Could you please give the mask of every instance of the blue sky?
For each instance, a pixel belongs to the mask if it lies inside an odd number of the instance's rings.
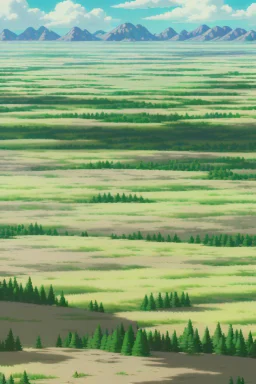
[[[207,24],[211,27],[217,25],[228,25],[232,27],[243,27],[247,29],[256,29],[256,4],[249,0],[58,0],[1,0],[0,15],[0,27],[9,28],[15,31],[19,31],[28,26],[36,27],[43,25],[60,32],[66,31],[75,25],[88,29],[93,32],[98,29],[109,30],[124,22],[131,22],[135,24],[139,23],[145,25],[151,32],[159,32],[170,26],[171,26],[179,32],[183,29],[191,30],[201,24]]]

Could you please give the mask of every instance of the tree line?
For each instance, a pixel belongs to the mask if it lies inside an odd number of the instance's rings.
[[[43,235],[54,236],[58,236],[59,234],[56,228],[50,228],[47,230],[43,229],[42,225],[38,225],[37,223],[33,224],[32,223],[27,226],[22,224],[20,225],[6,225],[0,226],[0,238],[11,238],[15,236],[34,236],[32,235],[38,236]]]
[[[247,234],[244,235],[239,233],[235,235],[222,234],[218,235],[212,235],[206,234],[202,240],[201,235],[192,236],[187,240],[183,240],[176,234],[172,237],[169,233],[166,237],[160,233],[156,234],[148,234],[145,236],[139,231],[128,235],[124,234],[120,236],[113,234],[111,236],[112,239],[142,240],[156,242],[169,242],[178,243],[185,242],[191,244],[202,244],[206,246],[225,247],[245,247],[256,246],[256,236]]]
[[[22,351],[23,349],[20,339],[18,336],[15,339],[12,329],[10,329],[7,336],[5,340],[1,341],[0,342],[0,352],[7,352]]]
[[[0,378],[0,384],[15,384],[15,383],[13,375],[10,375],[8,381],[3,373]],[[24,371],[19,382],[19,384],[30,384],[30,382],[27,374],[26,371]]]
[[[133,202],[138,203],[147,203],[151,201],[148,199],[143,198],[142,196],[138,197],[136,194],[132,195],[133,194],[125,195],[124,192],[121,196],[118,192],[116,195],[112,195],[111,193],[106,194],[106,193],[102,194],[98,194],[97,196],[93,196],[93,197],[91,201],[93,203],[129,203]]]
[[[146,294],[141,304],[140,309],[143,311],[155,311],[165,309],[177,308],[182,307],[191,307],[191,302],[188,293],[186,293],[182,292],[180,298],[176,291],[172,293],[168,294],[167,292],[164,297],[165,298],[163,298],[161,293],[159,293],[155,299],[152,293],[148,296]]]
[[[208,175],[208,179],[213,180],[255,180],[256,178],[256,173],[244,173],[238,174],[240,173],[234,173],[233,171],[225,169],[217,169],[210,171]]]
[[[229,382],[229,384],[245,384],[245,381],[243,377],[240,378],[239,376],[236,381],[232,379],[234,378],[230,377]]]
[[[226,336],[218,323],[212,337],[207,326],[201,340],[198,330],[194,328],[190,319],[182,334],[178,337],[175,330],[171,337],[168,332],[162,335],[158,330],[146,332],[146,330],[138,329],[135,333],[131,325],[125,332],[123,325],[118,326],[114,331],[110,332],[106,329],[104,333],[99,325],[93,334],[80,337],[77,332],[69,333],[63,341],[59,335],[57,339],[56,347],[61,348],[98,349],[125,355],[142,356],[149,356],[151,351],[174,352],[182,352],[190,354],[213,354],[233,356],[256,358],[256,340],[253,340],[252,333],[249,333],[247,340],[244,338],[242,330],[234,330],[232,325],[230,325]]]
[[[189,115],[188,113],[181,115],[177,113],[166,115],[157,114],[141,113],[134,114],[112,113],[99,112],[95,113],[72,113],[50,114],[43,114],[24,116],[22,117],[25,118],[35,119],[42,118],[46,119],[49,118],[73,118],[86,119],[101,120],[105,122],[122,123],[132,123],[145,124],[152,123],[175,122],[182,120],[207,119],[222,119],[239,118],[242,116],[238,113],[222,113],[216,112],[210,113],[206,113],[203,115]]]
[[[92,302],[91,300],[88,306],[88,310],[92,312],[97,312],[104,313],[105,311],[103,304],[101,302],[98,306],[98,302],[95,300],[93,304],[93,300]]]
[[[22,284],[18,284],[16,277],[15,279],[10,278],[7,284],[6,280],[0,281],[0,301],[10,301],[27,303],[31,303],[39,305],[54,305],[64,307],[68,307],[68,303],[62,290],[60,298],[56,296],[52,285],[51,284],[47,294],[45,287],[42,285],[40,289],[33,285],[30,276],[24,288]]]

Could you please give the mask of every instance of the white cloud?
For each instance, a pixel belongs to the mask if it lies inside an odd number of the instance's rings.
[[[46,21],[46,25],[52,27],[73,27],[74,25],[82,27],[98,29],[96,28],[103,28],[111,22],[112,18],[109,16],[107,16],[104,10],[100,8],[96,8],[90,11],[87,11],[84,6],[81,5],[70,0],[66,0],[57,4],[53,11],[44,16],[44,20]]]
[[[95,8],[89,11],[83,6],[75,1],[67,0],[62,1],[56,4],[55,8],[52,12],[47,13],[37,8],[30,8],[27,0],[0,0],[0,24],[1,28],[8,28],[16,30],[22,29],[31,26],[36,28],[42,25],[45,25],[49,27],[66,28],[77,26],[95,30],[99,28],[109,27],[111,23],[112,18],[106,14],[104,10],[100,8]]]
[[[255,22],[256,20],[256,3],[252,3],[247,9],[243,10],[237,10],[233,15],[234,17],[239,18],[250,18],[248,19],[254,18]]]
[[[115,8],[133,9],[162,8],[169,8],[167,11],[153,16],[147,17],[144,19],[151,20],[167,20],[187,22],[193,22],[225,20],[237,18],[243,18],[256,23],[256,3],[252,3],[247,9],[234,10],[230,5],[225,3],[225,0],[128,0],[128,1],[112,6]]]
[[[162,8],[169,7],[171,6],[180,4],[180,0],[134,0],[132,1],[127,1],[123,3],[112,6],[114,8],[133,9],[138,9],[157,8]]]
[[[46,14],[38,8],[30,8],[26,0],[1,0],[0,11],[0,24],[2,28],[11,28],[20,29],[29,25],[37,25],[39,20]]]

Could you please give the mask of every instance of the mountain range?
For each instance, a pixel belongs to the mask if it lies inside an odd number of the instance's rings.
[[[158,34],[152,34],[148,29],[141,25],[134,25],[131,23],[124,23],[109,32],[99,30],[92,34],[86,29],[83,30],[78,27],[73,27],[67,34],[62,37],[56,33],[43,26],[36,30],[31,27],[27,28],[24,32],[18,35],[8,29],[4,29],[0,35],[0,41],[65,41],[69,42],[76,41],[156,41],[186,41],[205,42],[209,41],[246,42],[256,41],[256,31],[252,30],[248,31],[242,28],[233,29],[227,26],[221,27],[217,26],[212,28],[206,25],[202,25],[190,32],[184,30],[178,33],[172,28],[170,27]]]

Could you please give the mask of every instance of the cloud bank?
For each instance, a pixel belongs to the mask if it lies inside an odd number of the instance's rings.
[[[111,23],[112,19],[102,8],[95,8],[89,11],[82,5],[71,0],[66,0],[59,2],[51,12],[47,13],[37,8],[30,8],[27,0],[1,0],[0,11],[0,24],[2,28],[8,28],[16,30],[25,28],[29,26],[36,28],[42,25],[46,25],[48,27],[67,28],[77,26],[94,29],[109,27]]]

